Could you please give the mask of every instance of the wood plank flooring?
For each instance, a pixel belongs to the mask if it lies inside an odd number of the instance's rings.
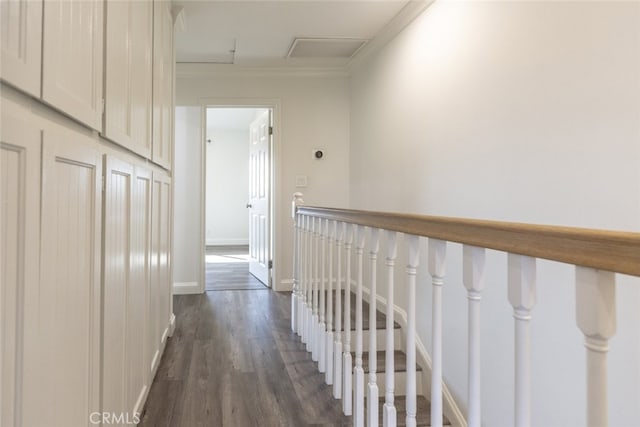
[[[205,276],[205,288],[207,291],[230,290],[264,289],[268,288],[261,282],[249,273],[248,255],[249,251],[248,246],[208,246],[206,249]]]
[[[269,290],[209,292],[202,295],[174,296],[174,309],[177,319],[176,332],[169,340],[156,377],[152,385],[140,426],[193,426],[344,426],[352,424],[351,417],[342,416],[340,401],[333,399],[330,387],[324,384],[324,375],[317,372],[316,364],[299,339],[290,329],[290,293],[279,293]]]

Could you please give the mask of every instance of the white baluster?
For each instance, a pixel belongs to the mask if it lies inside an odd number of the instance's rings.
[[[337,264],[336,281],[336,292],[335,327],[336,332],[334,346],[334,371],[333,394],[334,398],[338,399],[342,399],[342,337],[343,335],[342,320],[342,245],[344,233],[344,224],[336,221],[335,225],[336,245],[336,260]]]
[[[607,369],[607,353],[609,349],[609,339],[616,333],[616,308],[615,273],[602,271],[584,267],[576,267],[576,314],[577,324],[585,337],[585,341],[587,364],[586,368],[587,384],[587,427],[603,427],[608,425],[608,392]]]
[[[318,362],[319,338],[319,323],[318,300],[319,294],[318,290],[319,282],[318,266],[319,262],[319,218],[312,218],[313,238],[313,246],[312,253],[313,273],[312,282],[313,286],[312,299],[312,324],[311,328],[312,332],[312,359],[314,362]]]
[[[326,323],[325,319],[326,289],[325,282],[326,278],[325,274],[326,260],[326,251],[325,220],[319,219],[320,253],[320,264],[319,268],[320,272],[320,281],[319,318],[318,352],[318,369],[320,373],[326,373],[326,367],[325,360],[326,358],[326,351],[325,347],[326,341]]]
[[[480,383],[481,379],[480,312],[481,293],[484,285],[485,249],[467,245],[463,245],[463,283],[467,290],[468,306],[468,421],[469,427],[481,427],[481,390]]]
[[[307,304],[306,329],[306,347],[308,352],[311,352],[312,348],[313,339],[312,330],[313,332],[312,324],[313,311],[312,300],[313,293],[312,272],[312,236],[313,238],[312,229],[312,217],[307,216],[307,224],[306,250],[307,290],[307,296],[306,300]]]
[[[334,316],[333,311],[333,258],[333,252],[335,225],[335,221],[331,221],[327,220],[326,225],[326,231],[328,238],[328,276],[327,311],[326,318],[327,324],[326,345],[326,351],[325,360],[326,364],[325,381],[327,385],[332,385],[334,373],[333,371],[334,361],[334,345],[333,320]]]
[[[431,397],[431,425],[435,427],[441,427],[443,422],[442,379],[442,288],[444,284],[444,280],[446,257],[446,242],[435,239],[429,239],[429,271],[432,278],[432,370]]]
[[[301,224],[300,229],[302,256],[300,265],[301,269],[301,314],[300,312],[301,320],[301,342],[308,346],[308,282],[307,278],[308,264],[308,250],[307,239],[308,235],[307,228],[307,215],[301,215]]]
[[[296,214],[294,221],[294,246],[295,244],[294,253],[294,287],[293,294],[295,297],[295,314],[292,314],[292,322],[294,322],[294,331],[301,337],[301,321],[300,310],[302,301],[301,296],[302,285],[301,272],[302,253],[300,229],[300,215]]]
[[[352,405],[353,401],[352,390],[352,379],[353,371],[351,349],[351,318],[350,314],[351,304],[351,248],[353,237],[353,228],[351,224],[345,224],[345,259],[346,263],[345,282],[345,302],[344,306],[345,340],[343,352],[343,413],[348,416],[352,415]]]
[[[408,235],[407,240],[409,251],[409,261],[407,267],[408,286],[406,348],[406,373],[407,377],[406,390],[406,427],[416,427],[417,403],[416,372],[416,309],[415,305],[416,295],[416,277],[419,260],[419,236]]]
[[[531,423],[531,363],[530,330],[531,310],[536,302],[536,275],[535,258],[513,254],[508,254],[508,299],[514,309],[515,329],[515,410],[514,423],[515,427],[528,427]]]
[[[383,427],[395,427],[397,423],[396,409],[394,403],[394,390],[395,378],[394,355],[394,273],[395,261],[397,254],[397,232],[387,231],[387,255],[386,259],[387,273],[387,299],[386,322],[385,383],[385,403],[383,409]]]
[[[357,270],[356,307],[356,353],[354,373],[355,386],[354,399],[354,404],[355,408],[353,422],[356,427],[364,427],[364,372],[362,364],[363,348],[363,332],[362,305],[363,283],[363,251],[365,240],[365,226],[355,225],[356,233],[356,248]]]
[[[367,423],[368,427],[377,427],[379,415],[378,413],[379,407],[378,405],[379,393],[377,382],[377,327],[376,323],[377,309],[377,255],[379,248],[379,229],[372,227],[370,241],[370,295],[369,318],[369,380],[367,392]]]
[[[298,312],[299,314],[299,276],[298,268],[300,255],[299,250],[298,221],[296,211],[298,204],[302,202],[302,193],[295,192],[293,196],[292,205],[292,215],[294,231],[293,269],[293,281],[291,307],[291,325],[292,331],[299,333]]]

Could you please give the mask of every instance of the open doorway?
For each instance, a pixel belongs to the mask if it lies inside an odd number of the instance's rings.
[[[272,116],[270,108],[226,107],[208,107],[205,111],[205,200],[205,287],[206,291],[240,289],[263,289],[270,287],[271,267],[271,154]]]

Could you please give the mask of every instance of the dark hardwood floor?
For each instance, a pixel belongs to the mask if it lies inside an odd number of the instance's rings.
[[[324,375],[317,372],[316,366],[298,338],[290,329],[290,293],[279,293],[268,290],[239,291],[235,290],[174,297],[174,309],[177,319],[176,332],[169,340],[157,374],[151,388],[141,422],[141,426],[239,426],[344,426],[352,424],[351,417],[342,416],[340,401],[333,399],[330,387],[324,384]]]

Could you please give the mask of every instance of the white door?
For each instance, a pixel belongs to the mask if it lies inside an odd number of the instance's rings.
[[[249,192],[249,202],[247,206],[250,210],[249,241],[249,251],[250,255],[249,266],[250,273],[267,286],[270,286],[270,214],[270,141],[271,137],[270,112],[267,110],[251,123],[250,127]]]

